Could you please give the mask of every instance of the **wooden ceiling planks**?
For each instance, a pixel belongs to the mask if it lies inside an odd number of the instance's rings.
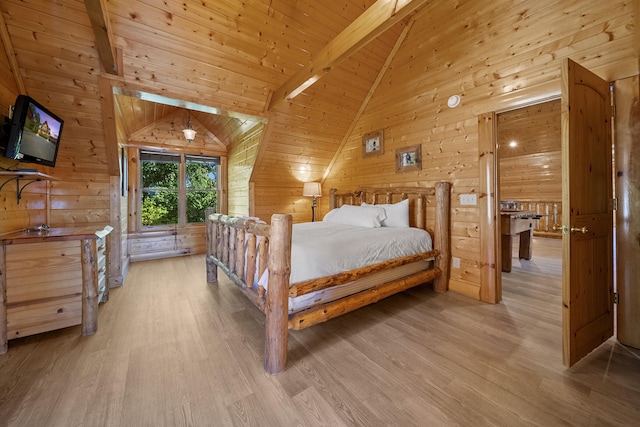
[[[378,0],[352,22],[333,39],[322,48],[305,66],[274,92],[270,102],[269,109],[273,109],[278,104],[288,99],[297,91],[306,86],[310,82],[314,83],[354,53],[366,45],[388,29],[392,27],[424,4],[427,0],[412,0],[400,5],[384,0]]]

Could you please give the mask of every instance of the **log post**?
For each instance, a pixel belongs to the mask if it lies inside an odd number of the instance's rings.
[[[246,272],[246,280],[247,286],[252,286],[256,280],[256,241],[257,239],[255,234],[249,233],[247,241],[247,249]]]
[[[206,261],[206,275],[208,283],[217,283],[217,265],[210,259],[215,253],[215,247],[217,240],[217,224],[210,219],[211,214],[216,212],[212,209],[208,209],[206,212]]]
[[[229,229],[229,234],[228,241],[229,239],[228,253],[228,257],[225,261],[225,265],[227,265],[233,273],[238,274],[236,270],[237,267],[236,262],[236,244],[237,242],[236,237],[239,230],[235,227],[226,225]]]
[[[94,334],[98,328],[98,290],[96,260],[96,239],[82,239],[81,243],[82,273],[82,327],[81,334],[84,336]]]
[[[7,316],[6,281],[6,246],[3,241],[0,245],[0,354],[5,354],[8,350],[7,320]]]
[[[440,250],[440,255],[436,260],[436,266],[443,272],[434,284],[434,290],[441,292],[448,291],[450,260],[450,183],[446,182],[439,182],[435,184],[436,190],[436,205],[434,235],[434,247]]]
[[[267,293],[267,300],[265,310],[266,319],[265,356],[264,369],[271,374],[278,374],[285,369],[287,357],[288,331],[288,294],[290,277],[292,222],[292,215],[274,214],[271,219],[271,232],[269,250],[269,285]]]
[[[330,191],[330,197],[329,201],[330,205],[329,209],[331,210],[338,207],[337,204],[336,196],[337,192],[337,189],[333,188],[331,188]]]
[[[426,199],[424,195],[418,195],[415,206],[416,212],[415,218],[416,216],[416,223],[415,225],[417,228],[426,229]]]
[[[244,280],[246,276],[245,267],[245,255],[246,251],[245,244],[245,239],[246,233],[245,229],[238,229],[236,233],[236,242],[235,246],[236,250],[235,258],[236,262],[236,268],[235,266],[236,273],[240,278]],[[247,284],[250,286],[251,284]]]

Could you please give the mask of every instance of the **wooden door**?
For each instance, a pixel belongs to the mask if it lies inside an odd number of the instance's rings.
[[[611,108],[609,84],[589,71],[570,60],[564,60],[562,72],[562,148],[563,172],[563,363],[570,367],[613,335],[613,237]]]

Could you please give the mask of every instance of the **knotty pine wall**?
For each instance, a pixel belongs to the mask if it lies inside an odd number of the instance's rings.
[[[634,42],[633,4],[629,2],[556,1],[520,2],[498,0],[490,2],[436,2],[429,4],[419,12],[405,42],[393,59],[379,86],[357,123],[345,147],[340,151],[324,187],[350,188],[365,184],[425,186],[443,179],[452,182],[452,256],[461,258],[461,268],[451,270],[450,290],[480,299],[480,252],[479,207],[460,206],[459,194],[477,192],[481,201],[483,195],[478,187],[480,175],[487,172],[479,168],[478,129],[478,114],[515,108],[524,103],[559,94],[561,61],[568,56],[610,81],[638,74],[638,60]],[[396,149],[418,144],[422,146],[423,166],[420,172],[395,173],[394,153]],[[382,156],[362,158],[360,135],[378,129],[385,130],[385,152]],[[454,109],[447,108],[447,99],[455,93],[462,97],[461,105]]]
[[[28,227],[47,222],[48,212],[46,204],[48,185],[45,181],[28,185],[22,194],[22,199],[18,205],[17,201],[16,186],[15,182],[8,182],[0,192],[0,235],[15,230]],[[9,106],[13,106],[19,90],[13,77],[10,62],[3,48],[0,52],[0,120],[9,115]],[[19,162],[4,158],[4,150],[0,147],[0,169],[14,169],[20,167]],[[0,177],[0,186],[8,178]]]
[[[228,215],[243,216],[250,214],[250,202],[249,181],[256,159],[259,146],[263,133],[265,125],[261,124],[255,127],[245,134],[239,141],[232,143],[229,150],[228,185]]]
[[[39,171],[55,176],[55,180],[48,183],[42,182],[29,185],[19,205],[15,202],[15,185],[8,184],[0,194],[2,198],[0,233],[46,223],[52,226],[92,225],[99,229],[110,223],[110,179],[98,82],[100,65],[93,43],[93,33],[82,2],[27,4],[23,2],[1,1],[0,6],[3,14],[0,25],[6,26],[9,40],[2,34],[4,47],[1,57],[1,104],[13,105],[18,94],[27,93],[65,120],[56,168],[37,167]],[[30,164],[22,164],[1,158],[0,165],[5,168],[36,167]],[[10,51],[16,70],[7,66],[5,53]]]
[[[400,22],[335,67],[319,81],[291,100],[281,103],[268,112],[268,122],[250,182],[254,186],[253,215],[269,220],[273,213],[290,213],[294,222],[311,221],[311,198],[302,196],[303,182],[322,181],[330,165],[352,131],[355,121],[387,59],[406,26],[406,22]],[[318,2],[309,2],[309,7],[321,13],[316,15],[321,24],[307,21],[304,31],[314,33],[311,42],[317,47],[327,43],[363,12],[373,1],[359,2],[323,2],[321,9]],[[311,59],[296,55],[303,65]],[[320,217],[326,213],[326,208],[319,208]],[[323,189],[328,194],[329,186]]]
[[[497,120],[498,156],[500,160],[500,200],[546,200],[561,201],[562,195],[561,140],[560,99],[498,114]],[[509,145],[511,141],[517,142],[517,146],[513,147]]]

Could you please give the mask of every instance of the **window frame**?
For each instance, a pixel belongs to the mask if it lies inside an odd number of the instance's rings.
[[[138,159],[139,159],[137,184],[139,189],[136,199],[139,215],[137,215],[136,228],[141,231],[155,231],[172,230],[178,228],[183,228],[189,226],[204,226],[205,222],[199,222],[187,223],[187,217],[186,163],[188,158],[210,159],[216,161],[218,169],[216,184],[217,203],[216,210],[220,212],[221,180],[223,159],[222,156],[216,155],[182,153],[171,152],[146,148],[140,148],[138,151]],[[178,198],[178,222],[174,224],[146,225],[142,225],[143,183],[143,163],[150,160],[144,158],[146,153],[152,156],[163,157],[163,156],[176,158],[178,167],[178,186],[177,190]],[[191,190],[194,191],[203,191],[201,190]]]

